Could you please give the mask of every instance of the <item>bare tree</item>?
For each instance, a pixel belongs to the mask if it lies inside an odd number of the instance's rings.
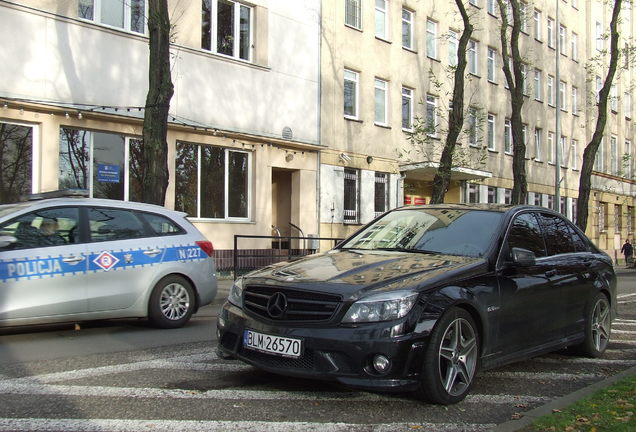
[[[448,131],[440,159],[439,166],[434,178],[431,203],[443,203],[445,195],[448,189],[451,178],[451,172],[453,165],[453,157],[458,138],[463,128],[464,116],[464,96],[465,74],[467,63],[466,53],[468,44],[472,35],[473,29],[470,19],[462,0],[454,0],[462,17],[464,28],[458,44],[457,57],[457,64],[454,73],[454,83],[452,99],[452,109],[449,116],[449,124]]]
[[[523,124],[521,113],[524,101],[525,77],[522,71],[523,60],[519,48],[519,40],[522,23],[526,18],[520,8],[519,0],[497,0],[499,6],[501,18],[501,29],[500,34],[502,53],[502,67],[509,89],[511,100],[511,115],[510,120],[513,145],[513,177],[512,204],[526,204],[528,194],[525,158],[526,152],[526,145],[524,141]],[[510,14],[512,12],[512,26],[510,27]],[[512,71],[510,68],[512,63]]]
[[[578,202],[576,216],[576,223],[578,227],[585,231],[587,226],[589,202],[591,187],[591,176],[597,152],[602,140],[607,119],[607,110],[608,102],[613,80],[616,73],[620,51],[618,47],[619,38],[618,27],[622,0],[614,0],[614,5],[609,29],[610,33],[610,61],[606,77],[603,85],[598,95],[597,112],[597,118],[594,132],[590,142],[587,145],[583,154],[583,160],[580,174]]]
[[[141,180],[140,201],[163,205],[169,178],[167,163],[167,133],[168,117],[170,102],[174,89],[171,78],[170,61],[170,33],[171,27],[168,11],[167,0],[150,0],[148,21],[150,58],[149,63],[149,87],[145,107],[143,130],[143,145],[140,152],[139,173]]]

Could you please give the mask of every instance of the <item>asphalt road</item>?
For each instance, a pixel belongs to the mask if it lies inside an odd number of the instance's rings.
[[[571,394],[636,366],[636,270],[619,270],[619,318],[615,321],[610,346],[603,359],[585,359],[562,353],[552,354],[481,373],[477,377],[474,389],[464,402],[448,407],[427,405],[407,395],[392,395],[355,391],[334,384],[286,378],[263,372],[238,362],[219,359],[214,353],[215,344],[214,325],[220,302],[202,309],[185,329],[163,330],[148,328],[144,321],[113,321],[85,324],[77,331],[72,325],[0,331],[0,431],[30,430],[63,431],[224,431],[229,430],[254,431],[482,431],[510,424],[539,408],[564,400]]]

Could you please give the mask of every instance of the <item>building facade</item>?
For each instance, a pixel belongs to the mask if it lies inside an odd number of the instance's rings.
[[[170,105],[168,140],[169,183],[165,206],[187,212],[197,227],[214,242],[219,260],[233,246],[234,234],[271,235],[298,235],[294,225],[307,234],[317,234],[319,159],[319,112],[320,1],[287,2],[280,0],[264,0],[245,3],[222,0],[184,1],[168,0],[172,31],[171,66],[175,92]],[[0,201],[10,202],[25,194],[68,188],[89,188],[91,196],[135,201],[140,189],[136,180],[137,152],[142,134],[143,112],[148,85],[148,33],[145,18],[148,12],[148,0],[117,1],[103,0],[0,0],[0,35],[11,42],[0,53],[4,66],[0,89],[0,130],[3,147]],[[265,239],[242,247],[269,247]]]
[[[454,3],[417,0],[318,0],[298,1],[168,0],[173,29],[171,56],[175,92],[171,102],[168,138],[169,183],[165,206],[184,211],[214,244],[220,261],[228,257],[236,234],[344,237],[391,207],[430,202],[431,186],[446,133],[454,67],[462,24]],[[135,178],[148,78],[147,0],[0,0],[0,36],[12,41],[0,53],[4,69],[0,82],[1,202],[10,202],[25,194],[72,187],[88,189],[92,196],[135,201],[140,189]],[[596,118],[596,96],[607,71],[611,6],[596,0],[538,0],[521,4],[525,18],[520,41],[526,79],[523,112],[529,203],[554,208],[556,172],[560,178],[560,210],[572,219],[575,215],[583,150],[591,138]],[[513,184],[509,94],[501,66],[500,11],[496,0],[467,0],[466,6],[475,29],[467,51],[468,64],[465,89],[465,125],[460,137],[447,202],[509,203]],[[632,58],[625,54],[612,91],[608,121],[594,171],[588,235],[603,249],[613,254],[633,234],[635,197]],[[620,47],[627,47],[635,29],[630,3],[623,3]],[[259,249],[272,247],[264,238],[238,247]]]
[[[366,171],[400,173],[390,185],[397,189],[396,204],[429,203],[433,180],[446,133],[452,88],[452,74],[457,61],[457,47],[463,24],[454,2],[363,0],[323,0],[321,140],[330,156],[322,158],[322,179],[328,170],[349,172],[364,177]],[[524,19],[520,43],[523,61],[525,99],[522,114],[527,151],[528,203],[553,208],[558,163],[560,211],[571,218],[575,217],[583,151],[592,136],[596,120],[596,97],[607,70],[611,6],[601,1],[554,0],[520,3]],[[500,11],[496,0],[469,0],[465,3],[474,31],[468,46],[465,97],[464,128],[459,138],[451,186],[446,196],[446,202],[509,203],[513,186],[511,112],[509,92],[502,68]],[[613,255],[624,239],[633,236],[635,195],[632,102],[633,83],[631,66],[624,56],[612,90],[609,118],[593,176],[593,189],[587,233],[600,247]],[[624,3],[621,25],[621,47],[626,47],[633,34],[632,9]],[[321,201],[321,230],[329,229],[334,213],[332,203]],[[358,181],[359,206],[374,195],[373,183]],[[340,229],[346,232],[352,229],[345,213]]]

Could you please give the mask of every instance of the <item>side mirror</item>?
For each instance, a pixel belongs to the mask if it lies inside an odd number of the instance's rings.
[[[0,236],[0,248],[4,248],[8,246],[17,242],[17,240],[16,238],[12,236],[4,235],[5,236]]]
[[[517,265],[523,267],[527,267],[532,266],[536,264],[536,257],[534,252],[528,250],[523,248],[513,247],[511,252],[512,256],[512,262]]]

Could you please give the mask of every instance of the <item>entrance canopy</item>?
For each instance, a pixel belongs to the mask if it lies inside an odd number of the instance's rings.
[[[432,181],[439,167],[439,163],[435,162],[417,162],[419,163],[404,164],[400,166],[400,172],[406,175],[406,178],[410,180],[427,181]],[[492,177],[492,173],[487,171],[478,170],[460,167],[455,167],[451,169],[451,180],[455,181],[483,179]]]

